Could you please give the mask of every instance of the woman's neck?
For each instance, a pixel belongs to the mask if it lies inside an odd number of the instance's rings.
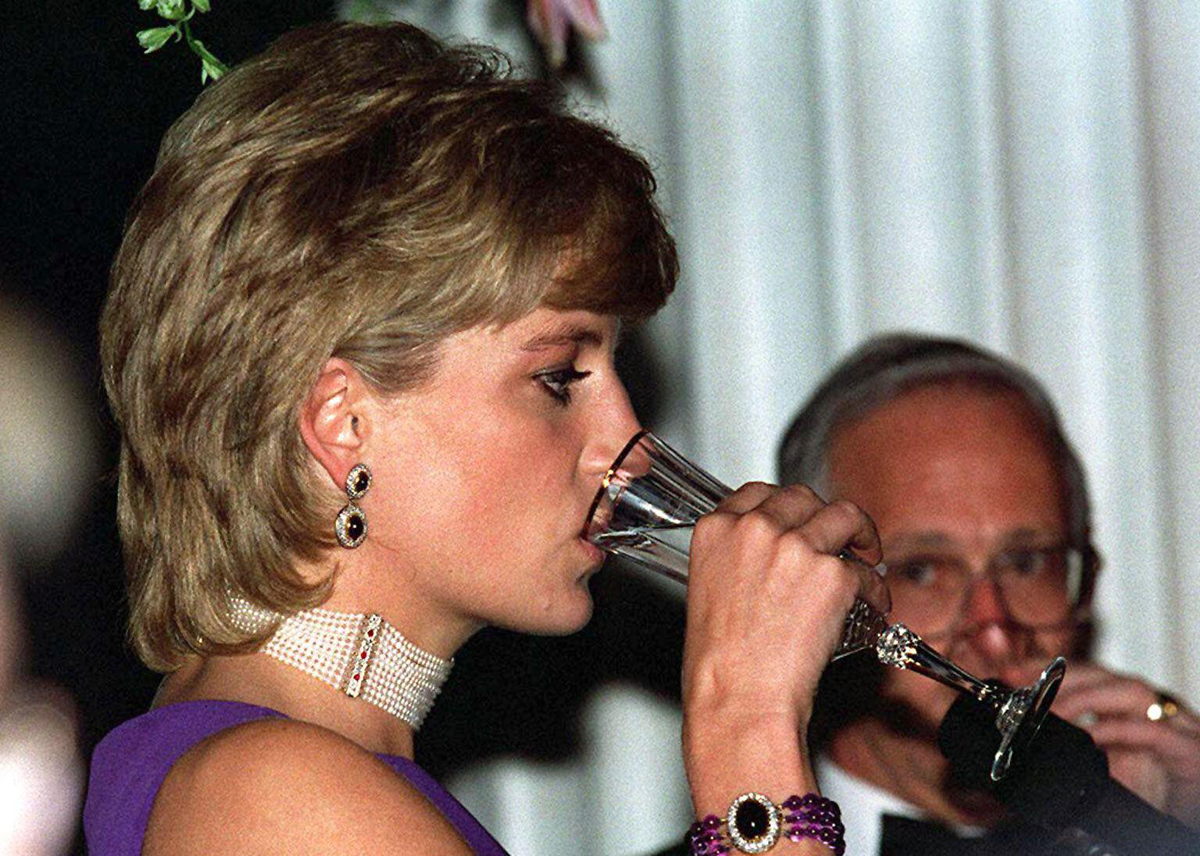
[[[194,657],[164,679],[154,700],[153,707],[194,700],[226,700],[253,704],[279,711],[290,718],[318,725],[341,735],[372,752],[396,755],[411,759],[413,755],[414,729],[410,724],[363,700],[349,697],[331,686],[263,653],[245,655]]]
[[[437,604],[429,602],[411,590],[395,597],[379,596],[372,598],[362,596],[340,583],[321,608],[334,612],[354,614],[366,614],[377,612],[402,632],[409,641],[435,656],[444,659],[451,659],[456,653],[483,625],[468,618],[439,609]]]
[[[275,709],[291,718],[314,723],[342,735],[370,751],[412,758],[414,735],[448,668],[445,663],[482,626],[469,618],[437,608],[403,573],[369,574],[342,567],[332,592],[320,609],[288,618],[286,634],[280,631],[255,654],[193,657],[164,680],[153,706],[183,701],[209,699],[240,701]],[[241,615],[253,632],[279,618],[249,606]],[[371,640],[366,639],[367,616],[378,612],[386,626],[376,628]],[[306,568],[314,580],[328,577],[329,569]],[[362,655],[369,665],[365,671],[348,667]],[[348,694],[350,677],[361,677],[365,679]],[[306,668],[316,660],[325,663],[324,669]],[[318,613],[323,620],[310,621]]]
[[[331,571],[329,564],[297,565],[297,574],[312,581],[323,580],[336,572],[336,583],[321,608],[335,612],[358,614],[379,613],[415,645],[439,658],[450,659],[484,624],[476,619],[448,606],[419,582],[420,575],[404,564],[402,556],[379,545],[372,551],[365,546],[343,558],[337,571]]]

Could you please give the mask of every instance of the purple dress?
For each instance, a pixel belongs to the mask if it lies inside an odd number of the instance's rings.
[[[253,720],[274,717],[287,718],[279,711],[239,702],[206,700],[173,704],[148,712],[117,727],[98,744],[93,755],[83,823],[90,856],[139,856],[142,844],[155,797],[173,764],[191,747],[219,731]],[[449,821],[477,854],[488,856],[506,856],[506,852],[478,822],[453,796],[412,760],[397,756],[379,754],[375,755],[422,793]]]

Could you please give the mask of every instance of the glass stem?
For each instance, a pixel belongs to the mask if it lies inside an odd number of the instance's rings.
[[[996,709],[1000,709],[1012,695],[1011,691],[990,683],[986,683],[958,667],[928,645],[916,634],[899,622],[886,627],[873,642],[878,659],[886,665],[913,671],[970,695]]]
[[[1010,693],[998,687],[982,681],[952,663],[922,640],[918,640],[910,657],[910,663],[905,667],[911,670],[951,687],[967,693],[979,700],[995,707],[999,707]]]

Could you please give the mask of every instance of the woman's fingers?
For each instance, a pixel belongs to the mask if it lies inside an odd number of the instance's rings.
[[[883,579],[874,567],[858,561],[850,561],[855,572],[859,577],[859,592],[858,597],[866,602],[881,615],[887,615],[891,609],[891,601],[890,592]]]
[[[749,482],[740,487],[723,500],[717,507],[717,512],[739,515],[749,512],[780,491],[780,487],[761,482]]]
[[[813,552],[834,555],[851,546],[857,555],[872,566],[882,559],[878,533],[873,521],[856,506],[847,501],[825,502],[806,485],[792,485],[782,488],[759,482],[753,482],[742,486],[718,506],[718,512],[742,515],[757,512],[766,515],[779,525],[779,535],[788,530],[798,530]]]
[[[823,502],[815,492],[803,485],[794,485],[767,498],[757,507],[757,511],[768,514],[785,525],[794,524],[783,537],[794,551],[797,567],[812,560],[814,554],[837,556],[848,569],[858,577],[858,596],[883,614],[890,610],[890,593],[874,567],[882,557],[878,533],[874,523],[861,509],[847,501]]]
[[[785,529],[791,529],[805,524],[816,514],[826,507],[826,503],[810,488],[805,485],[794,484],[783,487],[777,487],[758,505],[758,510],[771,516]]]
[[[742,486],[722,502],[712,517],[720,518],[699,529],[736,527],[744,542],[757,542],[759,548],[768,552],[781,551],[787,554],[787,566],[806,578],[794,581],[783,579],[782,586],[805,585],[817,582],[818,571],[812,564],[823,556],[836,556],[857,578],[858,596],[883,614],[890,610],[890,594],[874,567],[882,557],[878,533],[873,521],[861,509],[847,501],[824,502],[811,488],[799,484],[781,487],[754,481]],[[831,564],[830,573],[845,572]],[[710,540],[710,532],[706,530],[702,540]]]
[[[871,567],[883,559],[878,533],[873,521],[855,505],[846,501],[836,501],[821,508],[801,529],[816,551],[836,554],[848,547],[852,547],[856,555]]]

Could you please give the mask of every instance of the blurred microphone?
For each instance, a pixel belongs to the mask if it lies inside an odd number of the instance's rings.
[[[965,784],[990,791],[1018,818],[1045,827],[1057,835],[1056,843],[1086,856],[1141,856],[1149,854],[1200,854],[1200,836],[1173,818],[1158,811],[1108,776],[1107,758],[1087,732],[1050,713],[1033,742],[1000,783],[990,781],[991,760],[1001,739],[995,725],[995,711],[964,693],[952,704],[939,730],[938,743],[943,755],[949,759],[954,775]]]

